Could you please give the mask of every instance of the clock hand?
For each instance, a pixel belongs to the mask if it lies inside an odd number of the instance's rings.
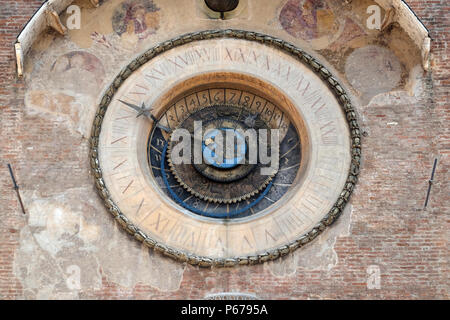
[[[171,129],[160,124],[156,121],[155,124],[156,122],[156,127],[159,128],[164,131],[168,133],[171,133],[172,131]],[[156,119],[153,119],[153,115],[152,118],[155,122]]]
[[[206,146],[210,145],[210,144],[214,143],[214,139],[210,138],[209,138],[204,141],[204,142]]]
[[[153,120],[156,125],[156,127],[160,128],[160,129],[169,133],[173,130],[160,124],[158,120],[151,114],[152,108],[146,108],[145,104],[143,102],[141,107],[138,106],[134,104],[123,101],[119,99],[117,100],[129,107],[130,107],[138,112],[137,118],[143,115],[152,120]]]
[[[144,108],[131,103],[129,103],[125,101],[118,99],[118,101],[119,101],[129,107],[130,107],[139,113],[141,113],[142,112]],[[144,104],[143,105],[145,108]]]
[[[141,107],[140,107],[134,104],[118,99],[120,102],[130,107],[138,112],[137,118],[143,115],[147,116],[149,119],[151,115],[150,112],[153,109],[151,108],[146,108],[145,104],[143,102]]]
[[[143,103],[142,102],[141,111],[138,113],[137,118],[138,118],[143,115],[147,117],[148,118],[150,118],[156,122],[154,117],[152,116],[151,112],[153,108],[146,108],[145,104]]]

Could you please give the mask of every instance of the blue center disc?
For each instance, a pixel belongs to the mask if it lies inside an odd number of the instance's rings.
[[[230,128],[220,128],[211,130],[205,134],[202,144],[203,157],[206,163],[207,164],[220,169],[230,169],[236,167],[244,162],[247,148],[244,136],[234,129]],[[227,150],[226,137],[232,137],[233,141],[232,150]],[[219,135],[222,137],[222,143],[217,143],[216,140]],[[218,148],[222,148],[222,154],[218,153]],[[232,153],[230,157],[228,153]]]

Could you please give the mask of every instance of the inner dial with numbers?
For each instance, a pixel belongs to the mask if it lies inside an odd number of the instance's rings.
[[[97,189],[114,218],[140,241],[176,259],[203,266],[226,266],[267,261],[283,255],[312,240],[341,213],[356,181],[360,154],[359,130],[349,99],[335,78],[313,58],[290,45],[283,49],[283,43],[268,36],[260,36],[258,41],[234,37],[233,33],[224,31],[203,37],[202,33],[184,37],[183,42],[175,41],[159,45],[132,62],[117,78],[105,94],[94,122],[91,141],[91,161]],[[258,155],[256,162],[249,161],[252,154],[248,136],[242,133],[249,129],[267,133],[266,145],[272,147],[273,132],[279,132],[278,163],[263,175],[261,171],[269,166]],[[199,149],[202,162],[187,163],[176,161],[180,141],[174,134],[185,129],[192,153]],[[231,148],[239,152],[219,155],[215,147],[221,134],[225,137],[230,133]],[[202,124],[199,136],[195,123],[201,120]]]
[[[250,91],[228,88],[213,88],[193,92],[177,101],[164,112],[158,121],[160,127],[154,126],[149,141],[148,156],[153,175],[159,186],[164,193],[184,208],[200,216],[223,219],[237,219],[254,215],[271,206],[283,197],[295,180],[300,167],[301,157],[301,145],[300,136],[287,113],[268,100]],[[229,131],[236,144],[238,138],[234,135],[249,129],[254,130],[257,135],[261,128],[266,134],[278,128],[280,145],[277,167],[269,173],[261,174],[261,167],[269,168],[270,164],[263,165],[260,161],[249,163],[250,152],[247,141],[242,137],[242,158],[240,162],[235,158],[226,159],[219,164],[208,160],[211,152],[206,143],[212,143],[217,130]],[[199,133],[203,155],[202,162],[197,164],[193,162],[175,164],[172,160],[174,143],[170,137],[171,132],[181,128],[186,129],[190,134],[192,154],[195,143],[194,137],[195,133],[194,125],[195,121],[202,121],[202,132]],[[269,143],[271,137],[266,137]],[[234,152],[235,157],[240,153]],[[270,143],[266,148],[270,150]]]

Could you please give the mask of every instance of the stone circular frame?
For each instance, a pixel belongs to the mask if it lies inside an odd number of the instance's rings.
[[[149,247],[179,261],[202,267],[231,267],[237,265],[243,265],[260,263],[279,258],[310,242],[335,221],[342,212],[355,186],[359,172],[361,153],[361,138],[355,112],[348,96],[343,88],[327,69],[315,59],[297,47],[283,40],[259,33],[237,30],[210,30],[183,35],[155,46],[130,63],[127,67],[122,70],[106,91],[100,103],[93,125],[90,142],[90,160],[96,187],[106,207],[115,218],[129,233]],[[301,62],[305,65],[327,84],[339,104],[347,122],[349,141],[348,159],[349,157],[348,173],[342,189],[331,207],[318,223],[298,237],[268,250],[259,250],[253,254],[238,256],[232,256],[223,258],[197,254],[169,246],[162,242],[150,237],[123,214],[111,196],[110,190],[108,190],[100,163],[99,149],[102,124],[109,106],[124,81],[135,71],[154,58],[167,52],[172,49],[191,43],[216,39],[236,39],[258,43],[279,51]]]

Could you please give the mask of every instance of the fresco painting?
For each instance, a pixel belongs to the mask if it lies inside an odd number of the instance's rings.
[[[339,27],[339,23],[335,15],[327,3],[322,0],[288,0],[281,10],[279,18],[282,28],[293,37],[302,39],[308,41],[338,33]]]
[[[137,38],[137,40],[141,40],[145,39],[150,35],[155,33],[159,29],[160,23],[160,8],[157,7],[152,0],[147,0],[131,1],[129,0],[122,3],[115,9],[112,20],[112,25],[115,32],[122,37]]]
[[[55,88],[62,90],[74,90],[77,92],[81,92],[85,93],[95,87],[102,84],[105,75],[105,71],[101,60],[92,54],[84,51],[73,51],[58,57],[50,67],[51,75],[51,80],[54,84]],[[67,80],[77,80],[72,82]]]

